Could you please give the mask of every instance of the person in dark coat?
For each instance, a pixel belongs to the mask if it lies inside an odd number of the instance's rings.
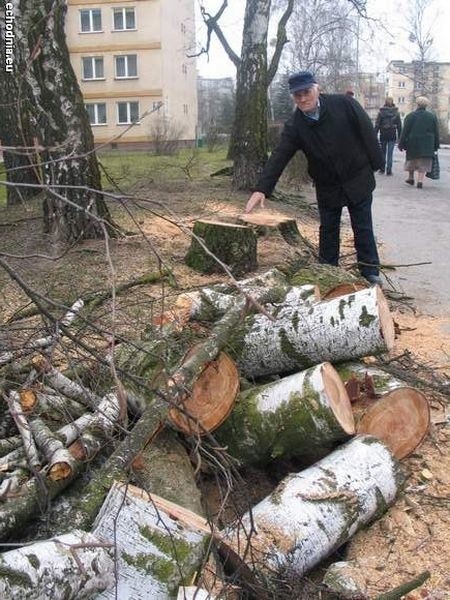
[[[345,205],[349,211],[360,273],[371,283],[381,284],[379,273],[379,259],[373,230],[371,208],[373,191],[375,187],[374,172],[384,167],[383,156],[370,119],[358,102],[348,95],[321,94],[317,83],[312,73],[304,70],[289,77],[289,90],[297,107],[285,124],[279,144],[272,153],[246,206],[246,213],[258,206],[264,207],[265,196],[270,196],[285,167],[297,150],[302,150],[306,156],[308,164],[308,172],[315,184],[320,219],[319,242],[319,260],[323,263],[338,265],[340,245],[340,225],[342,210]]]
[[[393,98],[388,96],[385,100],[384,106],[380,108],[375,124],[375,132],[379,137],[382,152],[386,162],[386,175],[392,175],[393,153],[396,140],[401,136],[402,124],[398,109],[394,104]],[[384,174],[384,169],[380,171]]]
[[[426,110],[429,103],[428,98],[421,96],[416,99],[417,109],[410,113],[405,117],[403,130],[398,145],[399,150],[406,150],[406,155],[405,170],[408,171],[408,179],[406,179],[406,183],[413,186],[415,182],[414,177],[414,172],[417,171],[417,188],[422,189],[425,174],[431,170],[433,154],[439,149],[439,131],[437,118],[434,114]]]

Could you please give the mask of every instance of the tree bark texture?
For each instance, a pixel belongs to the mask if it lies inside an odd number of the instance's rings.
[[[275,322],[264,315],[249,315],[243,322],[236,325],[227,350],[236,361],[243,375],[247,378],[273,374],[278,374],[306,368],[324,361],[337,362],[384,352],[392,348],[394,340],[394,326],[386,300],[380,288],[376,286],[328,301],[299,306],[296,302],[286,301],[274,311]]]
[[[180,508],[170,503],[160,502],[142,490],[126,485],[114,484],[93,526],[93,535],[115,544],[116,550],[116,585],[97,596],[97,600],[120,598],[131,600],[168,600],[175,595],[179,586],[185,581],[189,581],[198,569],[203,559],[210,530],[205,520],[188,511],[172,511]]]
[[[41,156],[43,181],[47,185],[88,187],[92,190],[101,190],[101,178],[94,150],[93,137],[76,76],[71,65],[64,30],[65,16],[67,8],[66,0],[12,0],[15,17],[15,43],[20,65],[26,65],[23,71],[15,73],[24,83],[22,90],[29,102],[31,114],[37,130],[40,144],[45,148]],[[55,188],[47,191],[44,211],[46,228],[56,241],[73,242],[83,238],[102,237],[105,233],[98,220],[108,221],[110,216],[102,195],[85,189]]]
[[[338,442],[346,439],[355,432],[352,410],[345,388],[339,376],[330,363],[323,363],[306,370],[265,385],[254,387],[241,393],[230,416],[214,434],[220,445],[228,448],[228,452],[243,464],[263,464],[279,457],[311,456],[331,448]]]
[[[94,594],[111,587],[114,582],[114,563],[103,542],[93,535],[76,529],[71,533],[59,536],[51,540],[44,541],[0,554],[0,597],[5,599],[38,600],[45,598],[59,600],[92,598]]]
[[[234,161],[233,184],[236,189],[249,189],[255,185],[258,177],[267,159],[268,148],[267,129],[267,114],[268,110],[267,93],[268,80],[267,75],[267,38],[271,0],[247,0],[244,19],[244,32],[241,56],[237,69],[236,84],[236,109],[229,150],[229,157]]]
[[[291,475],[281,482],[273,493],[253,508],[251,514],[245,514],[238,525],[231,526],[223,532],[227,548],[222,547],[224,555],[229,547],[236,556],[243,557],[250,531],[254,531],[250,540],[250,549],[244,561],[256,581],[263,582],[265,578],[286,571],[302,576],[343,544],[362,527],[383,514],[389,505],[393,503],[403,481],[399,464],[383,443],[369,436],[358,436],[303,472]]]
[[[256,237],[252,229],[246,226],[212,221],[196,221],[192,232],[203,241],[210,253],[207,252],[195,237],[192,238],[191,245],[185,258],[186,264],[195,270],[204,273],[223,272],[223,267],[214,259],[213,255],[223,263],[228,266],[232,273],[240,274],[255,270],[257,266],[257,257],[256,253],[257,243]]]
[[[368,288],[367,281],[361,277],[353,274],[339,267],[325,264],[311,264],[300,269],[289,278],[292,285],[303,285],[312,283],[318,286],[320,291],[321,297],[324,298],[332,289],[341,284],[357,285],[360,284]],[[346,292],[358,291],[353,289]]]

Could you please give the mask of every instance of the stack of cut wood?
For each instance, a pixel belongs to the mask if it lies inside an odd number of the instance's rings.
[[[108,361],[114,365],[112,383],[99,395],[83,382],[68,377],[41,356],[33,358],[30,372],[19,381],[1,380],[4,423],[10,418],[11,430],[0,441],[0,541],[19,541],[27,523],[45,513],[45,523],[54,525],[50,539],[0,554],[0,593],[10,598],[170,598],[193,581],[213,540],[225,562],[240,574],[241,582],[258,597],[283,576],[305,574],[394,502],[403,481],[399,461],[421,443],[429,424],[428,404],[423,394],[359,362],[365,357],[391,351],[394,341],[394,327],[386,299],[379,287],[341,289],[333,292],[312,281],[294,286],[280,271],[275,270],[232,284],[220,284],[185,294],[162,321],[157,334],[138,344],[122,344]],[[302,457],[313,465],[283,480],[273,492],[237,522],[220,531],[203,517],[202,502],[186,447],[201,448],[203,439],[211,440],[240,464],[264,466],[280,458]],[[81,490],[71,483],[89,467],[92,472]],[[128,426],[127,413],[135,423]],[[50,505],[66,489],[64,496]]]

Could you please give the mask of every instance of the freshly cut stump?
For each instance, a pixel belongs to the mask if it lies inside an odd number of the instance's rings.
[[[430,419],[430,411],[428,402],[425,396],[418,390],[410,387],[402,387],[389,392],[365,413],[357,427],[358,433],[370,434],[384,442],[398,460],[407,456],[417,448],[425,437],[429,429]]]
[[[129,600],[163,600],[175,597],[179,586],[186,581],[190,581],[201,565],[211,530],[206,520],[192,512],[131,485],[114,483],[94,523],[93,533],[100,538],[114,544],[116,561],[115,570],[117,577],[116,586],[96,596],[97,600],[121,598]]]
[[[191,395],[183,401],[183,412],[172,407],[169,412],[169,418],[176,427],[188,435],[198,435],[213,431],[222,424],[232,410],[239,391],[239,374],[235,363],[226,353],[221,352],[216,359],[208,363],[193,386]],[[186,356],[185,361],[196,352],[195,346]]]
[[[387,351],[393,348],[395,334],[393,321],[386,299],[378,285],[324,302],[300,304],[294,299],[286,299],[284,303],[278,306],[271,319],[264,315],[250,315],[237,325],[229,342],[229,352],[238,364],[241,372],[246,377],[256,377],[284,373],[306,368],[324,361],[336,362],[354,359]]]
[[[239,522],[224,529],[220,551],[231,564],[239,569],[252,587],[258,591],[258,587],[267,589],[267,577],[275,576],[279,580],[284,574],[288,577],[300,577],[313,568],[353,536],[358,530],[383,513],[394,501],[404,480],[397,460],[382,442],[370,436],[358,436],[303,472],[291,475],[282,481],[272,493],[241,518]]]
[[[227,446],[229,453],[243,464],[263,464],[279,457],[308,456],[322,454],[338,442],[346,439],[355,432],[354,420],[351,405],[343,383],[336,371],[330,363],[324,363],[271,383],[253,388],[241,393],[230,416],[214,434],[221,446]]]
[[[185,258],[185,263],[193,269],[204,273],[223,272],[223,268],[212,255],[227,265],[234,274],[239,274],[255,270],[257,266],[257,238],[252,228],[242,225],[225,223],[214,221],[199,220],[194,223],[193,233],[202,240],[209,252],[206,251],[195,237],[192,238],[191,245]]]
[[[250,225],[256,226],[258,233],[265,234],[267,230],[274,229],[278,230],[286,242],[291,245],[298,245],[302,239],[295,219],[287,217],[268,214],[256,213],[251,214],[244,214],[239,216],[238,220]]]

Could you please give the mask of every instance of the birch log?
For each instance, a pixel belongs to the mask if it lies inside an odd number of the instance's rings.
[[[428,432],[430,423],[430,409],[428,401],[423,392],[409,386],[403,381],[378,368],[357,363],[347,363],[338,367],[338,371],[343,379],[355,383],[361,392],[353,405],[357,432],[373,435],[384,442],[398,459],[405,458],[421,444]]]
[[[47,598],[53,600],[62,600],[91,598],[93,594],[113,586],[114,578],[114,563],[105,547],[109,545],[90,534],[76,529],[72,533],[0,554],[0,597],[5,599],[40,600]]]
[[[35,440],[38,447],[46,458],[48,476],[55,481],[69,477],[71,477],[74,469],[74,458],[69,451],[57,437],[45,424],[41,419],[36,419],[30,422],[30,426]]]
[[[189,581],[198,569],[203,559],[211,529],[205,519],[157,496],[150,495],[134,486],[116,483],[112,487],[94,523],[93,534],[99,538],[114,542],[116,550],[116,586],[96,596],[97,600],[123,598],[129,600],[169,600],[174,597],[179,586],[185,581]]]
[[[240,394],[237,399],[235,408],[229,417],[214,434],[220,445],[228,447],[228,452],[243,464],[265,463],[278,457],[289,457],[309,455],[331,448],[336,442],[347,439],[355,430],[351,405],[343,383],[336,371],[330,363],[323,363],[306,370],[265,385],[252,388]]]
[[[264,315],[251,315],[235,326],[228,350],[240,367],[242,374],[246,377],[257,377],[303,369],[323,361],[336,362],[384,352],[392,349],[394,341],[394,327],[386,299],[378,285],[342,297],[305,306],[300,305],[296,302],[287,301],[274,312],[275,321]]]
[[[266,577],[288,571],[297,576],[302,576],[343,544],[362,527],[379,516],[393,503],[403,481],[399,464],[383,443],[370,436],[358,436],[303,472],[291,475],[281,482],[273,493],[244,515],[238,525],[231,526],[224,531],[225,543],[220,550],[232,562],[243,567],[252,584],[262,583]],[[248,547],[249,534],[253,532]]]

